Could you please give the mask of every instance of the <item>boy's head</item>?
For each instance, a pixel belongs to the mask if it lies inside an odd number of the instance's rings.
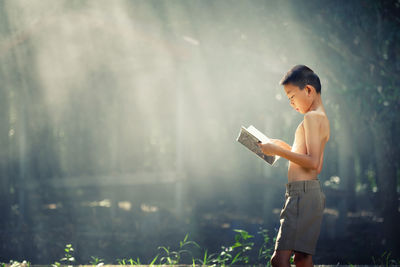
[[[289,70],[284,76],[279,83],[279,84],[284,86],[285,91],[294,109],[303,114],[307,112],[315,98],[320,96],[321,92],[321,85],[319,77],[314,73],[311,69],[304,65],[296,65]]]

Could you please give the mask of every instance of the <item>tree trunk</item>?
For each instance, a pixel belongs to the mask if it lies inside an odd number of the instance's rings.
[[[391,136],[393,134],[384,123],[377,122],[371,127],[374,135],[375,152],[376,154],[377,177],[378,197],[379,201],[378,206],[379,210],[377,212],[383,217],[383,230],[384,244],[388,247],[389,251],[399,252],[400,243],[398,237],[400,232],[398,229],[400,215],[398,210],[399,206],[397,194],[397,174],[396,176],[397,169],[394,161],[395,157],[395,144],[393,144]]]

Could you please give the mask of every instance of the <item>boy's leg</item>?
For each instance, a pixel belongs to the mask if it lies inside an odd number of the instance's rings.
[[[293,252],[292,250],[275,250],[271,258],[271,260],[270,262],[273,267],[289,267],[290,265],[290,258]]]
[[[294,260],[296,267],[306,267],[313,266],[312,257],[312,255],[310,254],[305,253],[296,251],[295,252]]]

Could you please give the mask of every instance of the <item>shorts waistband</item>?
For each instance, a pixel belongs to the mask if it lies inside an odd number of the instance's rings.
[[[309,190],[314,189],[321,188],[320,181],[319,179],[314,179],[312,180],[305,180],[293,181],[286,184],[286,190],[287,192],[298,191],[306,192]]]

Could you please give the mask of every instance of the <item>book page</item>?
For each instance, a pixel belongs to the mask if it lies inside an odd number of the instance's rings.
[[[276,156],[268,156],[263,153],[261,149],[257,144],[258,141],[261,141],[263,143],[267,143],[270,139],[267,137],[253,126],[252,125],[247,128],[246,129],[243,125],[236,140],[242,144],[246,147],[251,151],[271,165],[273,165],[279,157],[275,155]]]
[[[263,143],[267,143],[269,140],[270,139],[266,136],[252,125],[250,125],[247,129],[248,133],[249,132],[257,138]]]

